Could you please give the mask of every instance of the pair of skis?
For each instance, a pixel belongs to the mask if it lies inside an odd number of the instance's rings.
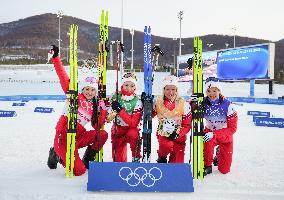
[[[73,177],[74,173],[73,174],[74,169],[75,155],[74,156],[75,151],[76,135],[77,122],[78,100],[78,77],[77,54],[77,38],[78,26],[73,24],[70,27],[69,31],[70,35],[70,56],[69,60],[70,68],[70,78],[68,96],[69,103],[68,114],[68,127],[67,140],[66,163],[66,177]]]
[[[73,177],[74,175],[75,152],[76,136],[77,121],[78,105],[78,76],[77,53],[77,40],[78,26],[73,24],[69,28],[70,38],[70,56],[69,60],[70,68],[70,79],[68,95],[69,102],[68,115],[68,127],[67,140],[66,163],[66,177]],[[103,10],[101,16],[100,31],[99,54],[98,85],[98,98],[106,101],[106,79],[107,57],[107,50],[106,46],[108,39],[108,11],[105,16]],[[102,148],[96,156],[96,161],[103,162],[103,150]],[[98,128],[103,129],[102,122],[100,118],[98,121],[97,136],[96,140],[99,141],[99,132]]]
[[[193,92],[194,102],[195,106],[193,106],[192,115],[193,113],[192,127],[191,131],[192,131],[191,138],[193,142],[193,177],[196,179],[204,179],[204,151],[203,138],[204,132],[203,134],[204,127],[203,118],[204,114],[203,103],[204,99],[203,88],[203,77],[202,54],[202,40],[198,37],[194,37],[194,46],[193,69]]]
[[[145,95],[143,97],[142,95],[143,101],[143,130],[142,134],[143,144],[143,149],[142,162],[146,162],[147,163],[151,162],[151,144],[152,122],[152,116],[153,102],[152,87],[153,83],[153,79],[152,66],[156,70],[158,63],[158,59],[159,55],[164,55],[159,46],[160,45],[155,45],[154,48],[151,48],[151,41],[152,43],[151,34],[151,29],[149,25],[149,27],[145,26],[144,31],[144,91]],[[151,58],[152,54],[153,56],[151,61]]]
[[[151,51],[151,29],[149,25],[149,27],[145,26],[144,31],[144,88],[145,96],[141,98],[143,98],[143,130],[142,134],[143,144],[143,149],[142,162],[150,163],[151,159],[151,144],[152,122],[152,110],[153,106],[152,91],[152,81],[153,83],[152,72]]]
[[[106,101],[106,79],[107,61],[107,57],[108,51],[107,47],[108,37],[108,11],[104,12],[104,10],[103,9],[101,14],[100,31],[99,51],[99,55],[98,78],[98,100],[104,100],[105,103]],[[99,131],[104,129],[104,128],[100,113],[99,106],[98,107],[98,125],[96,129],[97,131],[96,142],[100,141]],[[103,149],[101,146],[101,150],[96,154],[95,159],[98,162],[103,162]]]

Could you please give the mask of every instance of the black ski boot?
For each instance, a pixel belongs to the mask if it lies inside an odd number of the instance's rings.
[[[212,172],[212,166],[204,166],[204,176],[208,175],[206,174],[211,174]]]
[[[216,155],[213,160],[213,164],[214,166],[218,166],[218,160]]]
[[[218,166],[218,161],[217,156],[219,152],[219,145],[216,150],[216,154],[214,158],[213,159],[213,164],[214,166]]]
[[[60,160],[60,159],[56,153],[54,149],[54,147],[51,147],[49,151],[49,155],[48,159],[47,164],[50,169],[55,169],[57,168],[57,164]]]
[[[132,162],[140,163],[140,158],[134,157],[132,158]]]
[[[89,145],[86,150],[85,152],[82,160],[86,168],[89,169],[89,161],[93,161],[95,160],[95,156],[97,152],[98,153],[97,151],[92,149],[90,145]]]
[[[167,157],[160,157],[157,159],[157,163],[167,163]]]

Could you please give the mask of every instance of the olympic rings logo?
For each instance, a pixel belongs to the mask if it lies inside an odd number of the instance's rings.
[[[129,167],[122,167],[119,171],[119,175],[122,180],[126,181],[129,186],[135,187],[139,185],[141,182],[144,186],[149,187],[153,187],[156,182],[162,178],[162,171],[157,167],[153,167],[148,171],[143,167],[137,167],[134,171]]]

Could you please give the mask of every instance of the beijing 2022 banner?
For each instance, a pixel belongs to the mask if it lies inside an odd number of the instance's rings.
[[[222,80],[233,80],[256,79],[269,79],[269,44],[264,44],[266,45],[255,46],[226,50],[219,51],[217,54],[217,77]]]

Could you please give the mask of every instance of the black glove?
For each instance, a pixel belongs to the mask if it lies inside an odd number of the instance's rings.
[[[193,60],[193,56],[191,59],[190,57],[187,61],[188,66],[187,67],[189,70],[192,69]]]
[[[168,138],[173,141],[175,141],[179,136],[179,135],[175,130],[171,135],[170,134]]]
[[[53,58],[57,57],[59,54],[59,48],[55,45],[51,45],[52,47],[51,52],[53,52]]]
[[[118,114],[122,109],[122,107],[118,101],[113,101],[111,104],[112,109],[116,111]]]

